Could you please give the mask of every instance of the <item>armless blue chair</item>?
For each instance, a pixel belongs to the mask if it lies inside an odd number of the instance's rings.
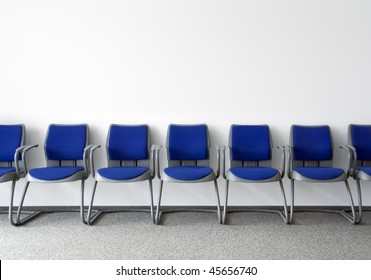
[[[231,125],[229,136],[230,160],[230,168],[225,176],[224,168],[222,174],[226,180],[225,191],[226,195],[223,216],[223,223],[225,223],[227,213],[236,212],[258,211],[278,213],[286,224],[288,222],[288,213],[285,193],[282,181],[285,170],[285,147],[276,147],[282,150],[281,170],[271,167],[272,151],[272,143],[270,130],[268,125]],[[280,186],[284,211],[267,209],[250,209],[246,210],[242,209],[236,210],[227,210],[229,186],[230,182],[251,183],[261,183],[278,182]],[[223,156],[224,159],[224,151]]]
[[[112,124],[109,129],[106,147],[108,163],[108,167],[98,169],[96,173],[94,169],[94,158],[93,160],[94,151],[100,146],[96,145],[91,149],[90,157],[92,172],[94,179],[94,186],[88,213],[87,221],[90,226],[102,213],[114,212],[118,212],[113,210],[100,210],[93,216],[91,216],[93,203],[98,182],[117,183],[127,183],[145,181],[149,181],[150,207],[151,219],[154,223],[152,179],[155,177],[154,163],[155,158],[154,156],[156,144],[150,148],[151,141],[150,132],[148,125],[124,125]],[[144,209],[132,209],[127,211],[149,211]],[[123,212],[121,209],[119,212]]]
[[[14,221],[14,213],[15,209],[13,205],[15,187],[16,183],[19,179],[24,177],[27,172],[26,157],[26,152],[34,146],[25,146],[25,126],[22,124],[18,124],[16,125],[0,125],[0,183],[8,182],[12,182],[11,189],[9,209],[6,213],[9,214],[9,220],[12,225],[17,225],[16,221]]]
[[[358,202],[358,216],[357,223],[361,221],[362,217],[362,202],[361,185],[361,181],[371,181],[371,125],[361,125],[351,124],[348,128],[348,140],[349,144],[348,146],[352,151],[353,156],[352,159],[352,165],[351,176],[355,179],[357,184]]]
[[[195,183],[214,182],[215,191],[217,203],[217,213],[219,223],[222,223],[221,217],[220,202],[217,181],[220,171],[220,147],[216,145],[217,151],[218,168],[216,174],[209,164],[209,157],[210,141],[208,128],[206,124],[194,125],[178,125],[172,124],[168,126],[167,143],[167,151],[168,167],[164,168],[160,174],[159,161],[159,155],[160,145],[157,146],[156,151],[158,176],[160,180],[160,186],[158,203],[156,211],[156,224],[160,224],[161,214],[164,212],[176,212],[179,210],[160,211],[161,200],[164,182],[181,183]],[[180,210],[178,211],[199,211],[216,212],[212,210],[202,209]]]
[[[37,168],[30,169],[26,177],[26,182],[17,214],[17,224],[24,224],[34,217],[30,215],[21,221],[20,216],[27,191],[31,182],[38,183],[49,183],[47,184],[81,181],[81,201],[80,210],[82,222],[86,223],[84,212],[84,184],[89,175],[89,171],[88,154],[93,145],[87,145],[89,136],[88,125],[84,124],[76,125],[67,125],[51,124],[48,129],[44,148],[45,152],[47,167]]]
[[[343,210],[312,210],[310,211],[333,212],[339,213],[353,224],[357,223],[353,200],[347,179],[350,171],[350,160],[351,156],[350,149],[346,146],[339,147],[347,150],[349,162],[347,169],[337,168],[332,166],[333,154],[333,142],[330,127],[326,125],[314,126],[293,125],[291,128],[289,154],[289,165],[288,176],[291,181],[291,196],[290,223],[293,219],[294,207],[294,189],[295,181],[301,181],[313,183],[323,183],[344,182],[348,194],[352,215]]]

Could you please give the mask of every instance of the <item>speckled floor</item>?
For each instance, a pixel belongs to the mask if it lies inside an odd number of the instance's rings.
[[[120,213],[106,214],[92,226],[82,225],[78,213],[62,213],[44,214],[24,226],[14,227],[9,224],[6,215],[0,215],[0,259],[129,259],[371,259],[371,212],[365,212],[362,224],[352,225],[339,215],[324,213],[296,213],[295,224],[285,225],[277,214],[261,213],[240,213],[230,214],[228,225],[218,225],[215,213],[181,213],[165,214],[162,219],[162,225],[155,225],[151,223],[148,213]]]

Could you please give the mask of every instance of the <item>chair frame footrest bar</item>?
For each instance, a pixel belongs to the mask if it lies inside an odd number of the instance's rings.
[[[172,209],[160,210],[158,216],[158,220],[156,220],[156,224],[159,225],[161,220],[162,214],[166,213],[170,213],[187,212],[196,212],[217,213],[217,215],[219,211],[216,209],[204,209],[196,208],[192,209],[182,208],[176,208]]]
[[[295,212],[313,212],[328,213],[332,213],[339,214],[342,216],[352,224],[354,225],[358,223],[358,219],[354,220],[353,216],[348,213],[344,210],[326,209],[317,208],[309,209],[302,209],[298,208],[297,210],[295,207]]]
[[[108,208],[103,210],[93,209],[92,212],[95,211],[96,211],[90,218],[90,220],[87,220],[87,224],[89,225],[93,225],[100,216],[104,214],[115,213],[135,212],[142,212],[149,213],[153,212],[149,209],[112,209]]]
[[[40,215],[41,214],[46,212],[43,211],[35,211],[25,217],[16,222],[15,223],[14,225],[16,226],[23,225]],[[22,214],[27,214],[26,212],[22,212]]]
[[[288,216],[286,216],[282,210],[266,209],[260,209],[251,208],[247,209],[237,209],[227,210],[226,214],[227,213],[231,213],[244,212],[257,212],[270,213],[279,214],[279,215],[283,220],[286,224],[289,224],[288,220]]]

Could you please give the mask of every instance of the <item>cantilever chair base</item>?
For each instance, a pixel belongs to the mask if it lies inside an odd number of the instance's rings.
[[[257,209],[251,208],[253,209],[239,209],[229,210],[225,213],[230,213],[247,212],[254,212],[271,213],[277,214],[281,217],[285,224],[289,224],[288,216],[289,215],[284,213],[286,212],[281,210],[265,209]],[[222,224],[226,224],[226,219],[224,219]]]
[[[294,210],[297,212],[315,212],[332,213],[336,213],[341,215],[342,216],[352,224],[354,225],[360,222],[360,217],[358,214],[358,218],[355,209],[352,195],[350,189],[349,184],[347,180],[344,181],[342,180],[336,182],[344,182],[346,187],[347,192],[351,210],[351,214],[344,210],[336,210],[318,209]],[[294,180],[291,180],[291,201],[290,214],[289,223],[293,223],[294,203]]]
[[[283,185],[282,180],[278,180],[280,186],[282,198],[283,208],[283,210],[264,209],[254,208],[249,209],[245,209],[227,210],[228,199],[229,189],[229,185],[231,181],[227,179],[226,184],[226,194],[225,207],[224,209],[222,221],[224,225],[226,222],[226,214],[228,213],[245,212],[260,212],[273,213],[277,213],[281,217],[285,224],[289,224],[289,220],[288,209],[286,199],[286,197]],[[239,178],[237,178],[236,182],[243,182],[247,180],[242,180]],[[270,180],[265,181],[267,182],[272,182],[277,181],[275,177],[274,179]],[[257,183],[261,183],[263,182],[259,182]]]
[[[147,180],[149,181],[150,201],[150,209],[137,209],[117,210],[113,209],[101,210],[96,210],[96,213],[92,216],[94,198],[95,198],[96,189],[98,184],[98,182],[112,182],[119,183],[138,182],[135,180],[119,181],[105,180],[105,178],[96,176],[96,179],[100,178],[100,181],[95,180],[95,181],[92,194],[88,212],[87,219],[87,224],[90,225],[94,224],[95,221],[103,214],[119,212],[147,212],[151,213],[151,218],[153,223],[155,223],[154,211],[153,196],[153,191],[151,174],[150,172],[146,172],[143,176],[138,177],[138,181],[142,181]]]
[[[222,217],[220,203],[220,199],[218,187],[216,179],[214,173],[212,178],[214,178],[213,182],[214,182],[215,193],[217,201],[217,208],[216,210],[208,209],[187,209],[177,208],[166,210],[160,210],[161,204],[162,193],[164,180],[161,180],[160,187],[160,191],[158,203],[156,211],[155,222],[155,224],[159,225],[160,223],[162,214],[166,213],[187,212],[200,212],[217,213],[218,221],[221,225],[222,223]],[[195,183],[208,182],[212,182],[207,178],[205,179],[189,181]],[[179,183],[185,183],[187,182],[181,181],[179,181]],[[171,180],[170,182],[178,182],[178,181]]]
[[[358,219],[356,217],[358,216],[349,215],[351,214],[347,213],[351,211],[341,210],[322,209],[320,208],[307,209],[303,209],[297,208],[299,209],[295,209],[295,212],[311,212],[328,213],[332,213],[339,214],[352,224],[354,225],[358,223]],[[292,223],[292,222],[293,221],[289,222]]]
[[[153,213],[154,212],[149,209],[142,209],[138,208],[138,209],[133,208],[131,209],[126,209],[124,210],[120,209],[116,209],[98,210],[94,210],[96,211],[94,215],[91,215],[90,219],[87,219],[87,224],[90,225],[94,225],[94,224],[101,216],[105,214],[116,213],[131,213],[140,212],[151,213],[152,220],[154,223]]]
[[[218,220],[221,225],[220,217],[219,219],[220,214],[218,210],[207,209],[197,208],[188,209],[179,207],[179,208],[164,210],[159,211],[158,217],[156,220],[156,224],[159,225],[161,220],[162,214],[170,213],[189,212],[198,212],[213,213],[217,213],[218,215]]]
[[[10,194],[10,201],[8,211],[0,211],[0,214],[8,214],[9,221],[11,225],[16,226],[21,225],[31,219],[35,217],[41,213],[41,211],[24,211],[24,214],[29,214],[28,216],[19,221],[18,221],[13,218],[16,218],[19,207],[15,206],[14,205],[14,198],[15,188],[17,180],[17,179],[14,174],[13,177]]]
[[[39,214],[44,213],[50,213],[59,212],[57,211],[37,211],[33,213],[32,213],[21,220],[20,216],[25,213],[27,212],[22,212],[23,205],[27,191],[31,181],[27,181],[23,191],[20,204],[18,208],[16,221],[14,225],[22,225],[37,217]],[[85,214],[86,210],[84,204],[84,197],[85,179],[81,179],[81,203],[79,211],[81,216],[82,222],[87,225],[86,217],[85,219]],[[73,209],[66,211],[62,211],[65,212],[75,212],[78,210]],[[45,183],[49,183],[51,182],[45,181],[36,181],[39,182]],[[67,179],[63,181],[60,182],[69,182],[71,181]],[[82,176],[81,173],[80,176]]]

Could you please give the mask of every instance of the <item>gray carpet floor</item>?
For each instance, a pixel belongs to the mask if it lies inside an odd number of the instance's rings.
[[[60,213],[44,214],[24,226],[14,227],[9,224],[6,215],[0,215],[0,259],[86,259],[90,260],[121,259],[264,259],[371,259],[371,212],[366,212],[362,223],[356,226],[352,225],[339,215],[326,213],[295,213],[295,224],[285,225],[277,214],[251,212],[230,214],[228,226],[217,224],[216,214],[206,213],[180,213],[164,214],[161,225],[152,225],[148,213],[115,213],[103,215],[94,226],[88,226],[81,223],[78,213]]]

